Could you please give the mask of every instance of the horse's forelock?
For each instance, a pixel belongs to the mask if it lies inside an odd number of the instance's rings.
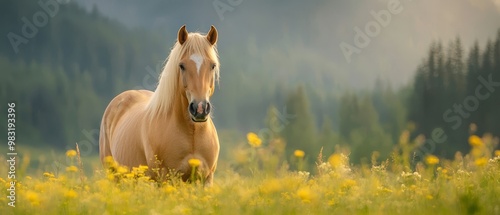
[[[209,58],[218,65],[215,72],[216,80],[218,81],[220,76],[219,71],[219,60],[216,45],[211,45],[208,41],[205,36],[198,33],[189,33],[188,38],[182,45],[178,42],[176,42],[169,56],[166,60],[166,63],[161,74],[158,86],[151,99],[149,106],[150,112],[150,116],[153,117],[157,116],[161,112],[168,112],[173,103],[174,95],[178,87],[179,87],[177,82],[179,73],[178,68],[179,63],[184,56],[190,56],[193,54],[198,54],[205,58]]]
[[[177,41],[171,54],[176,54],[175,60],[177,63],[180,62],[181,58],[185,56],[190,56],[194,54],[198,54],[204,58],[208,58],[218,65],[219,65],[219,59],[216,45],[212,45],[208,42],[207,37],[198,33],[189,33],[187,41],[181,45]],[[219,71],[217,66],[216,76],[217,81],[219,77]],[[174,51],[178,51],[178,53],[173,53]],[[178,47],[178,50],[174,49]]]

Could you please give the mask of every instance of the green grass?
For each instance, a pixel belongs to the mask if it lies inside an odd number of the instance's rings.
[[[237,168],[222,161],[216,175],[213,186],[205,187],[199,182],[185,183],[174,177],[164,182],[154,182],[144,175],[146,168],[137,168],[131,172],[115,167],[115,172],[103,169],[96,157],[82,158],[84,168],[92,171],[80,171],[78,157],[66,157],[64,152],[40,162],[33,152],[30,159],[25,158],[18,161],[18,169],[25,168],[24,172],[19,172],[16,187],[16,208],[9,207],[7,198],[9,183],[6,165],[0,166],[0,184],[6,184],[1,192],[0,207],[1,214],[500,214],[500,156],[489,158],[474,158],[473,155],[459,156],[453,161],[440,159],[436,160],[428,159],[428,163],[418,163],[411,169],[402,163],[396,154],[390,159],[381,163],[374,161],[372,165],[353,166],[349,164],[349,157],[339,153],[330,156],[327,162],[320,161],[311,173],[302,171],[290,170],[285,163],[269,168],[266,162],[270,158],[258,157],[266,148],[248,148],[248,152],[255,152],[248,162],[240,164]],[[54,168],[51,159],[68,161]],[[27,172],[26,166],[34,162],[38,164]]]

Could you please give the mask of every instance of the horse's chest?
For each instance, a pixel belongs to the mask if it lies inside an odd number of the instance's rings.
[[[216,141],[214,137],[208,135],[204,135],[192,136],[184,134],[176,134],[175,137],[169,138],[166,140],[169,147],[171,151],[175,151],[182,154],[203,153],[208,150],[212,149]]]
[[[170,137],[166,137],[162,147],[158,147],[161,149],[156,154],[162,154],[158,157],[163,157],[164,164],[169,168],[180,170],[189,169],[188,164],[188,160],[192,158],[198,159],[204,163],[207,168],[211,168],[215,163],[218,156],[218,143],[217,136],[206,134],[193,135],[181,133],[177,133]]]
[[[215,156],[216,144],[216,140],[214,137],[207,135],[203,135],[205,136],[200,136],[196,137],[191,140],[187,141],[186,143],[188,150],[186,157],[187,156],[193,156],[198,157],[198,156],[208,161],[212,162],[212,158]]]

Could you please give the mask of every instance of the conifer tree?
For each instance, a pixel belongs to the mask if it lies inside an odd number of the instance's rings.
[[[310,111],[310,104],[303,86],[299,86],[294,92],[290,93],[287,99],[286,106],[287,112],[293,116],[289,124],[285,126],[284,135],[286,142],[286,152],[287,156],[293,155],[294,150],[300,149],[306,153],[307,163],[314,164],[315,159],[320,149],[317,142],[317,132],[313,115]]]

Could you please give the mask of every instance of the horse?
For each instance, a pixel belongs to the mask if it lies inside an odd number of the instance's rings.
[[[130,168],[146,164],[150,169],[159,167],[164,170],[171,170],[180,173],[183,181],[189,181],[192,169],[188,161],[192,159],[197,159],[202,162],[197,168],[198,174],[206,184],[212,184],[219,154],[219,141],[216,129],[212,119],[210,97],[214,94],[215,84],[219,79],[219,59],[216,45],[218,33],[213,25],[205,36],[197,32],[188,33],[185,25],[178,30],[177,39],[167,59],[160,76],[158,86],[154,92],[146,90],[128,90],[113,98],[105,110],[101,123],[99,140],[100,158],[104,166],[109,155],[119,164]]]

